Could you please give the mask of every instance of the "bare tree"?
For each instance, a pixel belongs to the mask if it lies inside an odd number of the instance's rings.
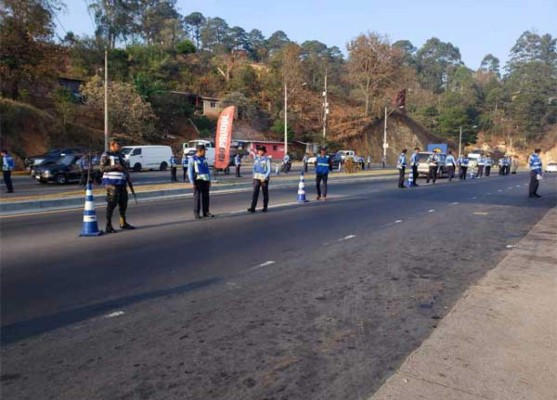
[[[374,33],[369,33],[366,35],[361,35],[350,42],[347,46],[349,53],[348,63],[347,64],[349,81],[357,87],[359,92],[363,95],[365,104],[365,111],[364,116],[370,115],[370,100],[373,96],[380,97],[389,86],[399,77],[404,58],[402,51],[398,48],[392,47],[386,39]]]

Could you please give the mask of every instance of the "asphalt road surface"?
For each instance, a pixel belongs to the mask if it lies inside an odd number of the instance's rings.
[[[296,188],[271,190],[271,210],[267,213],[247,214],[250,193],[242,192],[214,195],[211,200],[215,219],[194,220],[190,200],[130,204],[129,220],[140,229],[92,238],[78,238],[82,215],[75,211],[2,218],[2,376],[2,399],[10,399],[367,399],[429,334],[467,288],[483,276],[557,203],[557,179],[549,176],[541,184],[542,199],[527,198],[527,174],[462,182],[443,182],[414,189],[396,189],[396,177],[388,181],[360,181],[331,185],[329,202],[314,202],[314,190],[308,182],[308,204],[295,204]],[[102,224],[104,209],[97,209]]]

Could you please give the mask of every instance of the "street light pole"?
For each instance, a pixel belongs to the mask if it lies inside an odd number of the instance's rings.
[[[105,151],[108,151],[108,54],[106,49],[105,49],[104,72],[104,140],[104,147]]]
[[[287,111],[288,103],[287,84],[285,81],[284,88],[284,156],[288,155],[287,154],[288,146],[288,133],[287,135],[288,128]]]
[[[462,129],[462,125],[460,126],[459,135],[459,146],[458,153],[459,159],[461,156],[462,140],[462,133],[463,133]]]
[[[383,143],[383,158],[382,162],[385,163],[386,163],[387,143],[387,120],[388,116],[387,112],[388,112],[387,106],[385,106],[384,128]]]

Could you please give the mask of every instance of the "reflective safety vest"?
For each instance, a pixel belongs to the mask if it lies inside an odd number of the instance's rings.
[[[237,154],[234,159],[234,162],[235,166],[240,166],[241,164],[241,159],[240,155]]]
[[[542,163],[541,159],[537,153],[534,153],[530,155],[529,160],[529,166],[531,171],[536,171],[538,174],[541,173],[542,167]]]
[[[478,160],[478,165],[481,166],[485,165],[486,161],[486,158],[482,156],[480,156]]]
[[[270,176],[271,170],[270,159],[266,156],[256,156],[254,161],[253,170],[253,179],[262,180],[268,180]]]
[[[448,155],[446,159],[446,162],[447,166],[455,166],[456,164],[455,159],[453,155]]]
[[[458,162],[461,167],[468,167],[469,163],[469,159],[466,157],[460,157]]]
[[[2,167],[3,171],[10,171],[15,167],[15,163],[12,157],[8,154],[7,154],[3,156],[2,157]]]
[[[192,157],[191,163],[189,163],[188,174],[191,183],[197,180],[210,181],[210,174],[209,167],[207,161],[205,157],[198,157],[197,155]]]
[[[437,155],[435,154],[433,154],[429,156],[427,162],[428,160],[428,164],[430,167],[434,167],[438,165],[439,160]]]
[[[329,155],[321,156],[321,155],[316,158],[316,174],[323,175],[325,175],[329,173],[330,169],[330,159]]]
[[[419,155],[417,153],[413,153],[411,157],[411,166],[418,166],[419,164]]]
[[[125,186],[127,183],[126,176],[125,172],[114,170],[112,169],[119,165],[125,168],[126,166],[124,159],[120,153],[108,151],[104,153],[101,158],[101,169],[103,172],[103,177],[102,181],[103,185],[121,186]]]
[[[177,161],[176,156],[175,158],[174,156],[169,159],[170,166],[173,168],[177,167]]]
[[[407,165],[406,157],[405,153],[401,153],[399,156],[397,164],[397,168],[400,169],[405,168]]]
[[[493,162],[492,161],[491,157],[487,157],[485,161],[485,165],[489,167],[491,167]]]

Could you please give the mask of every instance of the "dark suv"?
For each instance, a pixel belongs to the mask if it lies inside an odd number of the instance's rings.
[[[77,146],[79,147],[58,148],[49,150],[49,151],[41,155],[32,156],[25,159],[25,165],[28,170],[30,170],[32,175],[37,167],[45,163],[51,162],[55,162],[62,157],[68,155],[83,154],[87,152],[86,148]]]
[[[51,161],[45,162],[37,167],[35,167],[34,178],[39,182],[45,184],[49,182],[54,182],[58,184],[65,184],[71,182],[79,182],[82,174],[77,162],[82,156],[78,154],[79,155],[67,155],[60,157],[55,161]]]

